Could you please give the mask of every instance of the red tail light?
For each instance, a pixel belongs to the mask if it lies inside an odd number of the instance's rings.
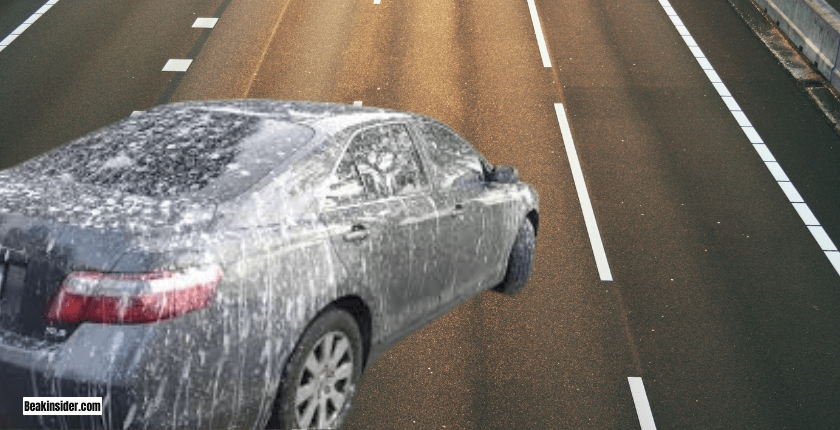
[[[46,318],[52,323],[76,323],[85,321],[107,323],[147,323],[172,318],[196,310],[209,307],[215,300],[217,286],[222,277],[222,271],[217,265],[206,268],[186,270],[182,272],[163,271],[141,274],[111,274],[86,271],[70,273],[62,283],[57,294],[48,307]]]

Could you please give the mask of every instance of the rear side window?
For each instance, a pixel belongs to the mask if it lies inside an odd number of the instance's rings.
[[[249,188],[272,168],[295,152],[311,139],[313,132],[308,127],[268,120],[256,116],[240,113],[200,109],[178,110],[158,109],[127,119],[81,138],[24,164],[27,171],[105,188],[110,190],[159,198],[167,198],[197,193],[215,184],[212,188],[233,193]]]
[[[472,146],[449,129],[441,125],[429,122],[420,122],[419,129],[427,146],[428,152],[432,162],[437,168],[439,185],[443,188],[458,187],[467,187],[484,180],[484,172],[480,155],[476,152]]]

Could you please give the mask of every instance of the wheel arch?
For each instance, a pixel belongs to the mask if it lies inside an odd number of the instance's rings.
[[[528,219],[531,223],[534,228],[534,235],[537,236],[538,232],[539,220],[539,216],[537,210],[533,209],[526,214],[526,219]]]
[[[348,295],[335,300],[328,305],[325,310],[330,307],[340,309],[350,314],[356,322],[362,338],[363,357],[362,368],[366,368],[371,348],[372,330],[372,315],[370,309],[360,296]]]

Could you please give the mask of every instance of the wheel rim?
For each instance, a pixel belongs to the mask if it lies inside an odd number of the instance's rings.
[[[303,368],[296,385],[295,412],[297,421],[301,426],[309,428],[330,428],[336,421],[346,402],[350,398],[348,392],[353,374],[353,352],[349,338],[341,331],[332,331],[325,334],[317,341],[305,360]]]

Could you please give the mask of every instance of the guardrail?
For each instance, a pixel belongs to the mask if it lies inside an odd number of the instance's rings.
[[[752,0],[775,21],[780,28],[826,78],[836,89],[840,90],[840,46],[840,14],[823,0]]]

